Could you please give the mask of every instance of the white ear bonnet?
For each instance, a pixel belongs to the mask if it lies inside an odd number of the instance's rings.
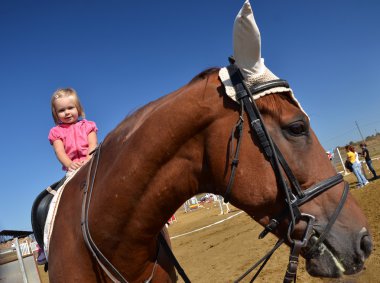
[[[260,32],[254,18],[252,9],[249,0],[246,0],[235,19],[233,31],[233,56],[236,64],[242,73],[249,88],[252,85],[278,79],[264,64],[264,60],[261,56],[261,41]],[[219,72],[219,76],[225,87],[226,92],[229,97],[236,101],[236,93],[231,81],[227,68],[222,68]],[[292,89],[285,87],[276,87],[253,95],[254,99],[257,99],[265,95],[272,93],[287,92],[303,112],[304,111],[299,103],[294,96]]]

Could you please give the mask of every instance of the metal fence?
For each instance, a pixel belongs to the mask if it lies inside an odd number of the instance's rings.
[[[3,258],[1,262],[0,269],[0,280],[9,283],[17,283],[21,282],[26,283],[37,283],[41,282],[37,269],[35,259],[33,253],[37,248],[37,243],[34,241],[31,242],[30,239],[26,239],[21,242],[16,237],[12,242],[11,248],[1,249],[0,252],[0,257]]]

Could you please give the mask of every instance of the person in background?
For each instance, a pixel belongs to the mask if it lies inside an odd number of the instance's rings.
[[[368,181],[363,174],[361,170],[361,165],[357,157],[354,146],[348,145],[345,147],[347,154],[347,160],[352,164],[352,168],[355,175],[357,179],[358,183],[358,187],[360,188],[368,184],[369,183]]]
[[[373,175],[373,179],[377,179],[378,177],[375,170],[374,170],[368,149],[367,150],[367,145],[365,143],[361,143],[360,146],[362,150],[361,156],[362,155],[365,159],[366,163],[369,169],[372,173]]]

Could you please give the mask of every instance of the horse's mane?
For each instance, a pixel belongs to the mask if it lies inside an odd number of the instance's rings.
[[[208,76],[218,71],[219,71],[220,68],[216,67],[212,67],[203,71],[191,79],[191,81],[187,84],[191,84],[198,81],[198,80],[202,80],[206,78]]]

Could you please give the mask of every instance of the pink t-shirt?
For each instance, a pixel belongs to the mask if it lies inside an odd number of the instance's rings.
[[[58,139],[62,141],[67,155],[73,161],[84,161],[88,153],[88,136],[92,131],[97,132],[98,130],[95,123],[96,122],[88,121],[84,119],[79,121],[74,124],[60,124],[52,128],[49,133],[48,138],[51,144]],[[69,170],[65,167],[61,168],[66,171]]]

